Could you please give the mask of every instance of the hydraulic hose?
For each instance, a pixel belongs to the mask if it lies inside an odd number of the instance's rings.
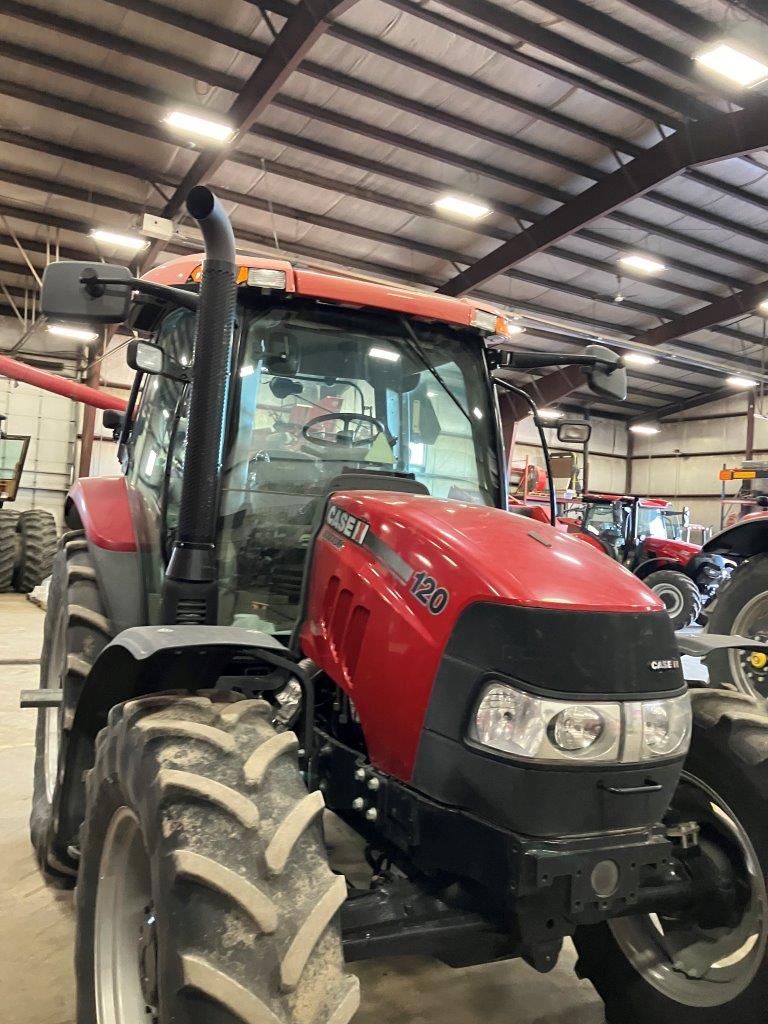
[[[235,316],[237,270],[234,235],[227,215],[211,189],[197,185],[187,197],[187,211],[200,227],[205,247],[194,350],[193,377],[188,420],[186,453],[176,542],[167,568],[163,599],[163,616],[166,622],[216,622],[216,564],[215,543],[227,417]]]

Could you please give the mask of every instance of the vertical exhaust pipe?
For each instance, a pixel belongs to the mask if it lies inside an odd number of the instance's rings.
[[[194,350],[193,377],[188,422],[186,451],[177,536],[165,574],[162,596],[162,621],[171,624],[216,624],[218,593],[216,539],[234,333],[237,270],[234,235],[228,216],[212,191],[204,186],[197,186],[190,191],[186,203],[188,212],[201,228],[205,249]]]

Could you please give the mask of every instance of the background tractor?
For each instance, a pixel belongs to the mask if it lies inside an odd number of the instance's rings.
[[[768,998],[768,829],[765,812],[768,722],[758,701],[723,691],[687,691],[669,618],[657,596],[601,553],[545,523],[508,513],[497,394],[492,384],[531,401],[501,369],[494,347],[506,321],[477,303],[236,256],[230,224],[209,189],[197,187],[186,204],[207,242],[205,259],[182,257],[136,281],[124,267],[57,262],[45,269],[43,311],[76,322],[124,322],[149,336],[128,349],[136,381],[118,428],[123,476],[78,481],[68,499],[47,612],[40,689],[22,698],[39,709],[31,832],[43,871],[63,884],[77,878],[78,1023],[347,1024],[358,1006],[358,985],[344,963],[387,955],[428,954],[456,967],[520,956],[540,972],[553,969],[565,936],[575,936],[581,975],[594,981],[612,1021],[624,1024],[759,1024]],[[356,886],[331,869],[320,828],[325,806],[359,834],[370,868],[370,884]],[[625,394],[626,378],[614,354],[595,346],[577,358],[594,388]]]
[[[58,538],[55,520],[50,513],[40,509],[28,509],[20,512],[4,507],[16,499],[30,441],[30,436],[7,434],[3,425],[6,417],[0,414],[0,593],[12,590],[28,594],[50,574]]]
[[[676,510],[666,500],[640,498],[636,496],[605,494],[586,494],[581,497],[577,514],[566,513],[562,520],[575,535],[601,549],[628,568],[661,598],[676,630],[686,627],[696,622],[729,572],[731,564],[719,553],[705,549],[684,539],[688,524],[687,510]]]

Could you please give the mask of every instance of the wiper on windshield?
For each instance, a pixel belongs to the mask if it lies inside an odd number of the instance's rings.
[[[438,383],[471,425],[472,420],[468,412],[437,370],[431,363],[425,354],[423,346],[410,323],[406,317],[400,317],[401,322],[405,330],[405,335],[402,339],[406,344],[410,351],[424,366]]]

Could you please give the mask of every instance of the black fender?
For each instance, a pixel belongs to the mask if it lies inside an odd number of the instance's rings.
[[[651,558],[642,562],[633,570],[634,574],[640,579],[644,579],[653,572],[665,569],[670,569],[686,573],[686,569],[680,566],[680,564],[667,558]]]
[[[120,633],[99,654],[85,682],[72,723],[63,775],[57,794],[58,833],[67,844],[75,843],[85,810],[84,774],[94,765],[96,735],[106,725],[110,709],[117,704],[154,693],[177,690],[196,691],[215,688],[242,692],[247,695],[281,687],[289,675],[304,676],[302,671],[286,648],[272,636],[257,630],[224,626],[174,625],[133,627]]]
[[[709,553],[720,554],[727,558],[738,560],[751,557],[757,554],[768,552],[768,513],[763,514],[756,514],[755,518],[743,520],[713,536],[702,548],[702,553]]]

